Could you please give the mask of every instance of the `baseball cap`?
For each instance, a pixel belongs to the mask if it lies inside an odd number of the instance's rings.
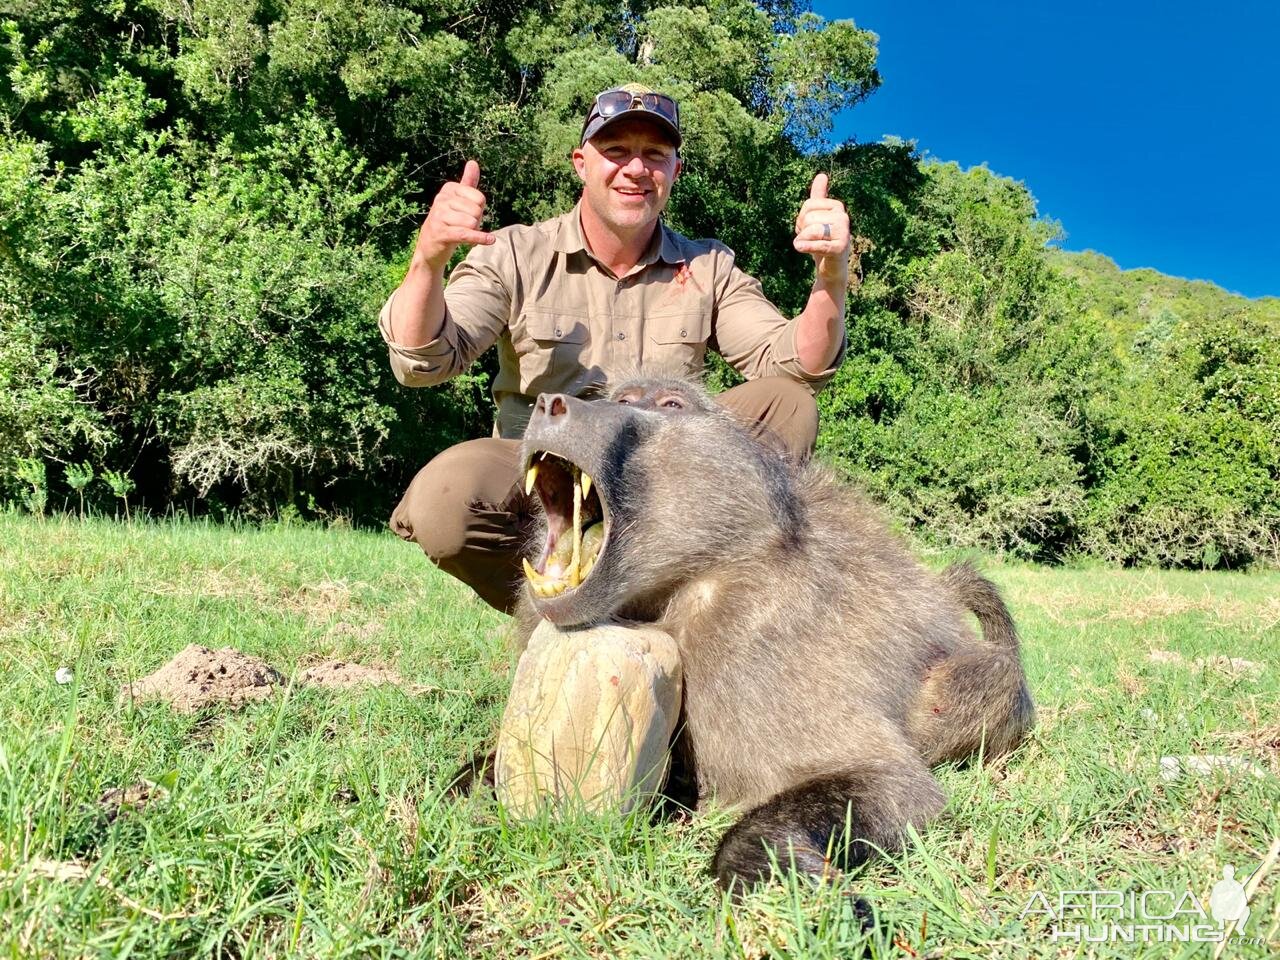
[[[607,127],[620,120],[641,117],[651,120],[672,138],[677,149],[681,144],[682,138],[679,126],[679,108],[673,97],[655,91],[641,84],[630,83],[603,91],[595,97],[584,124],[580,144],[584,144]]]

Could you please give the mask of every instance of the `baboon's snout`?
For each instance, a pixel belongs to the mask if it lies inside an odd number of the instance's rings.
[[[549,394],[543,393],[538,396],[535,404],[534,415],[541,415],[547,417],[568,417],[570,412],[568,402],[571,398],[561,394]]]
[[[628,420],[636,414],[627,407],[602,400],[589,401],[558,393],[544,393],[537,396],[525,435],[526,448],[549,449],[578,462],[585,467],[595,467],[604,449],[617,438]]]

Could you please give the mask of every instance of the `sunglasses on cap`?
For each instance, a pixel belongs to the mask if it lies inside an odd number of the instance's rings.
[[[595,111],[603,118],[611,118],[629,110],[638,109],[648,112],[656,113],[678,128],[679,124],[679,110],[676,101],[668,95],[655,92],[635,93],[625,90],[610,90],[598,94],[595,99]]]
[[[680,145],[682,139],[679,127],[679,109],[675,100],[668,95],[647,90],[629,90],[625,88],[616,88],[600,93],[595,97],[583,127],[580,142],[584,144],[603,129],[629,115],[646,115],[667,130],[676,146]]]

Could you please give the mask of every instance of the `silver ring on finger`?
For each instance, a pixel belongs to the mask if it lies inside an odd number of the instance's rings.
[[[823,231],[822,236],[822,240],[830,240],[832,236],[830,223],[823,223],[822,226]]]

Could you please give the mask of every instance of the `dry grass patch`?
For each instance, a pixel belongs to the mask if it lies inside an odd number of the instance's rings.
[[[1216,627],[1244,629],[1256,636],[1280,626],[1280,598],[1268,597],[1252,601],[1236,595],[1228,597],[1205,586],[1194,592],[1173,590],[1154,573],[1119,571],[1100,574],[1098,579],[1108,583],[1104,590],[1092,584],[1063,584],[1048,571],[1014,571],[1009,580],[1024,581],[1013,593],[1019,605],[1029,605],[1058,626],[1088,626],[1103,623],[1141,625],[1190,614],[1203,615]]]

